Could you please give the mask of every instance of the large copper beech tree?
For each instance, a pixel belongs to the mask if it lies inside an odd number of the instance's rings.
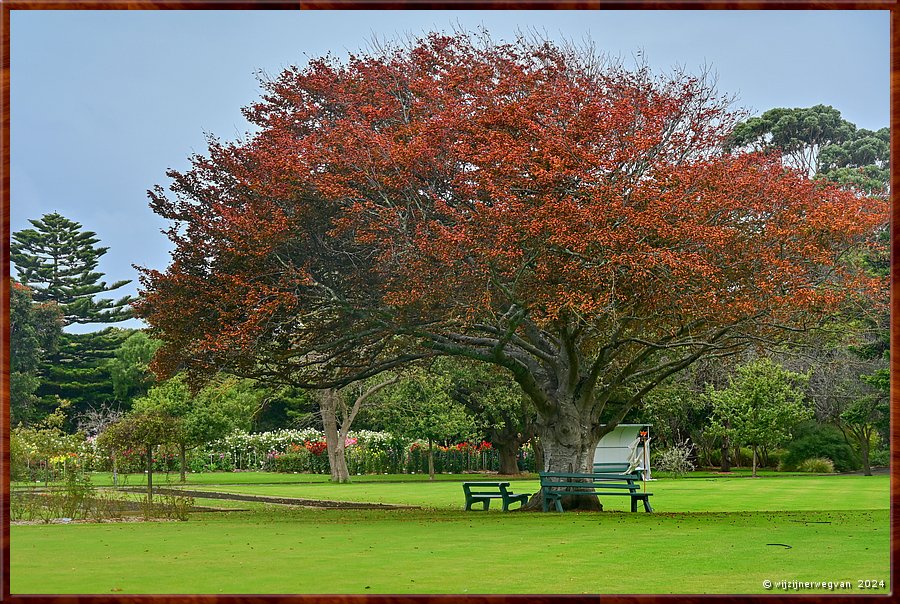
[[[814,325],[827,313],[879,286],[850,263],[848,254],[887,219],[887,202],[852,194],[784,167],[778,156],[724,150],[723,142],[738,118],[705,79],[679,73],[665,77],[603,61],[591,50],[525,40],[500,45],[479,34],[432,35],[396,48],[383,48],[342,61],[326,56],[264,83],[265,95],[243,113],[258,128],[244,140],[226,144],[212,138],[207,155],[193,157],[191,170],[171,173],[170,194],[158,187],[150,193],[152,209],[175,223],[168,233],[176,248],[166,272],[143,269],[140,313],[164,342],[154,364],[163,373],[186,369],[198,378],[218,370],[303,386],[335,387],[434,355],[460,355],[506,368],[534,403],[547,470],[590,470],[595,445],[654,385],[703,357],[732,354],[753,343],[772,342]]]

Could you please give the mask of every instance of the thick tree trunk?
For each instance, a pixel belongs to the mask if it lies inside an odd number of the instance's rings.
[[[380,390],[396,382],[400,378],[396,376],[374,386],[363,392],[357,397],[352,406],[348,409],[341,398],[341,392],[336,389],[323,390],[319,396],[320,409],[326,438],[326,445],[329,462],[331,478],[332,482],[345,483],[350,483],[350,475],[346,460],[346,440],[353,422],[362,404],[371,396]],[[342,411],[340,419],[337,410],[340,405]]]
[[[117,456],[114,450],[112,453],[112,472],[113,486],[118,488],[118,481],[117,460]]]
[[[752,477],[757,477],[757,460],[758,458],[757,447],[755,444],[752,448]]]
[[[183,443],[179,445],[180,463],[180,482],[185,484],[186,480],[186,447]]]
[[[344,442],[339,442],[327,447],[330,467],[331,481],[339,483],[350,483],[350,477],[349,470],[346,462],[345,447]]]
[[[326,447],[329,463],[331,481],[339,483],[346,483],[350,482],[349,472],[345,454],[345,443],[338,426],[337,410],[339,391],[332,389],[322,391],[319,397],[320,411],[322,417],[326,443]]]
[[[520,442],[512,441],[505,441],[497,444],[497,449],[499,457],[499,474],[506,475],[519,474],[518,463],[518,454]]]
[[[721,448],[721,457],[720,472],[731,472],[731,457],[730,446],[726,441]]]
[[[522,445],[534,437],[534,422],[529,415],[530,411],[523,410],[520,414],[504,413],[498,425],[490,428],[488,432],[489,440],[498,453],[499,459],[499,473],[506,475],[520,474],[518,459]]]
[[[860,447],[860,453],[861,461],[865,477],[866,476],[872,476],[872,473],[870,459],[870,442],[867,434],[863,437],[859,439]]]
[[[594,455],[599,438],[595,424],[590,418],[579,417],[574,411],[574,406],[569,406],[566,413],[560,412],[552,417],[543,417],[539,416],[537,426],[543,451],[544,465],[539,471],[571,473],[592,473]],[[602,511],[603,507],[597,496],[591,495],[574,495],[562,499],[563,508],[567,510],[579,510]],[[523,508],[527,509],[542,510],[542,494],[540,489]]]

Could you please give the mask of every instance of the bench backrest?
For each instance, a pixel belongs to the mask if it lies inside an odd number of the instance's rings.
[[[610,488],[626,488],[633,491],[637,490],[640,477],[635,474],[593,473],[575,473],[541,472],[539,474],[542,488],[555,489],[565,489],[578,488],[587,489]]]
[[[489,482],[479,481],[477,482],[466,482],[462,483],[464,491],[467,495],[477,494],[490,494],[495,493],[498,491],[505,492],[510,483],[508,482]],[[476,489],[493,489],[489,491]]]

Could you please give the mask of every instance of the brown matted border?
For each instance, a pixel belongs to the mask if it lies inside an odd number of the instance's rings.
[[[443,0],[304,0],[291,2],[284,0],[169,0],[150,1],[106,0],[1,0],[2,22],[0,26],[0,89],[0,153],[0,213],[3,241],[0,253],[0,409],[0,575],[0,600],[27,603],[47,602],[126,603],[158,602],[221,603],[245,602],[255,604],[277,603],[400,604],[447,604],[460,601],[488,604],[566,604],[577,602],[612,604],[668,604],[679,602],[698,604],[739,601],[756,603],[783,602],[813,603],[852,602],[893,602],[892,595],[810,595],[788,594],[754,595],[594,595],[590,596],[566,595],[279,595],[267,596],[241,595],[76,595],[36,596],[10,595],[9,464],[9,363],[10,329],[9,313],[10,175],[10,10],[238,10],[261,9],[289,10],[416,9],[519,10],[538,9],[575,10],[641,10],[890,10],[891,174],[892,203],[900,185],[900,171],[896,167],[900,153],[900,113],[896,108],[900,92],[900,3],[896,0],[618,0]],[[900,326],[896,325],[900,312],[900,260],[896,254],[900,243],[900,204],[893,202],[891,209],[891,350],[900,351]],[[890,426],[891,462],[890,555],[891,565],[890,576],[893,593],[897,592],[894,568],[900,535],[896,515],[900,487],[898,483],[900,428],[896,420]],[[895,352],[890,359],[890,412],[894,421],[900,416],[900,358]]]

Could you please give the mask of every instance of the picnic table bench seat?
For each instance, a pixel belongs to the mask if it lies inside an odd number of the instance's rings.
[[[599,473],[575,473],[539,472],[542,492],[542,503],[543,511],[548,511],[552,502],[556,511],[563,512],[562,498],[566,496],[587,494],[594,495],[630,496],[631,512],[637,512],[637,502],[642,501],[646,512],[653,512],[648,499],[653,494],[640,490],[641,478],[639,474]]]
[[[531,493],[514,493],[509,490],[510,482],[495,482],[478,481],[474,482],[466,482],[462,483],[463,488],[466,500],[465,510],[470,511],[474,503],[483,503],[483,510],[488,510],[492,499],[502,499],[502,508],[504,512],[508,511],[509,504],[517,502],[523,505],[528,501]]]

